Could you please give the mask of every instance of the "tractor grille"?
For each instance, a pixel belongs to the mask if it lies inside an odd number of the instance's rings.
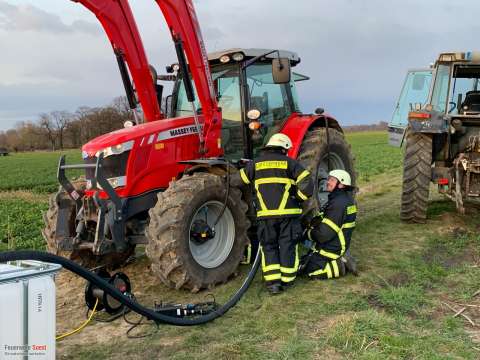
[[[103,159],[103,168],[105,175],[107,179],[125,176],[126,174],[127,163],[130,152],[131,151],[127,151],[121,154],[109,156]],[[95,168],[86,168],[86,180],[93,180],[95,175]],[[85,164],[96,164],[97,160],[97,157],[89,157],[84,160]]]

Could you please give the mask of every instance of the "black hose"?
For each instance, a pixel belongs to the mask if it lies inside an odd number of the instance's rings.
[[[9,261],[24,260],[35,260],[62,265],[66,269],[91,282],[103,290],[115,299],[129,308],[133,311],[145,317],[158,323],[162,323],[179,326],[190,326],[203,324],[214,320],[223,315],[234,306],[236,305],[251,284],[258,269],[260,261],[260,256],[258,250],[254,263],[242,285],[232,297],[223,305],[213,312],[193,319],[173,317],[161,314],[134,301],[129,297],[124,295],[117,289],[100,277],[74,262],[68,259],[59,256],[44,252],[23,250],[25,251],[14,251],[0,252],[0,263]]]

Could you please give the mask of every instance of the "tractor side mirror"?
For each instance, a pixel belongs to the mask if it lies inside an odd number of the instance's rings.
[[[275,84],[282,84],[289,83],[291,79],[291,71],[290,60],[287,58],[276,58],[272,60],[272,72],[273,80]]]

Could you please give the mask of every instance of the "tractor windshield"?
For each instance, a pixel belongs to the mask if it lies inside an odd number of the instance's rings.
[[[479,88],[480,70],[480,66],[476,65],[458,65],[454,67],[453,76],[451,83],[450,99],[448,113],[457,114],[467,112],[480,112],[480,93]]]

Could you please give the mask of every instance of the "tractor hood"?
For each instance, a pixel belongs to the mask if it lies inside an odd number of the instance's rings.
[[[85,144],[82,148],[83,157],[93,157],[99,152],[111,147],[118,146],[127,143],[132,147],[145,143],[154,143],[161,139],[166,139],[190,133],[196,133],[196,129],[190,127],[195,124],[193,117],[179,117],[151,122],[122,129],[111,132],[98,137]],[[202,123],[202,117],[200,116],[200,122]]]

